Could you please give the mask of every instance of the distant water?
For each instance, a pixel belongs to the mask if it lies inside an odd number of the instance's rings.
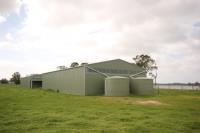
[[[196,86],[184,85],[156,85],[155,87],[159,88],[158,87],[161,89],[179,89],[182,90],[180,89],[185,90],[200,90],[200,86]]]

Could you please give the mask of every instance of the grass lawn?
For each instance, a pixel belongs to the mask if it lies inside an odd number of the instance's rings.
[[[184,132],[188,133],[189,132],[200,133],[200,91],[167,90],[161,90],[160,95],[150,96],[140,96],[118,97],[92,96],[77,96],[58,93],[52,91],[48,91],[40,89],[33,89],[21,88],[20,86],[8,85],[0,85],[0,133],[50,133],[61,132],[65,133],[72,132],[86,132],[117,133],[136,132],[169,133]]]

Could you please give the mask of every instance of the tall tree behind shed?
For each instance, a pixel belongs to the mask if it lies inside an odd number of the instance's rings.
[[[19,72],[14,72],[16,73],[13,73],[11,80],[13,82],[16,84],[20,84],[20,78],[21,76]]]
[[[157,69],[156,63],[154,59],[153,59],[148,55],[140,54],[142,55],[138,55],[134,58],[133,59],[135,62],[137,66],[138,64],[138,66],[143,68],[148,72],[152,70]]]

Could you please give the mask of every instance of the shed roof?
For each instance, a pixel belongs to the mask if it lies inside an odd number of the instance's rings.
[[[130,63],[121,59],[112,59],[114,60],[100,61],[102,62],[91,63],[87,64],[87,66],[91,66],[95,65],[102,64],[110,62],[122,62],[128,64],[129,66],[138,68],[143,70],[144,69],[140,67],[133,63]],[[47,72],[41,73],[40,75],[54,72],[63,71],[69,70],[72,69],[76,69],[84,66],[76,66],[78,67],[73,67],[64,69],[62,70],[58,70]]]

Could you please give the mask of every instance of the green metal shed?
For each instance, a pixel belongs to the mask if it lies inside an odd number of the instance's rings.
[[[42,86],[43,89],[50,89],[61,92],[70,94],[83,95],[104,95],[105,93],[105,78],[109,77],[110,76],[122,76],[127,77],[134,74],[144,71],[145,70],[141,68],[134,64],[129,63],[120,59],[115,59],[117,60],[113,60],[96,63],[84,65],[82,66],[55,71],[45,73],[41,74]],[[25,77],[27,78],[22,79],[22,85],[25,86],[30,87],[29,81],[30,81],[29,77]],[[146,75],[145,73],[141,73],[139,76],[145,77]]]

